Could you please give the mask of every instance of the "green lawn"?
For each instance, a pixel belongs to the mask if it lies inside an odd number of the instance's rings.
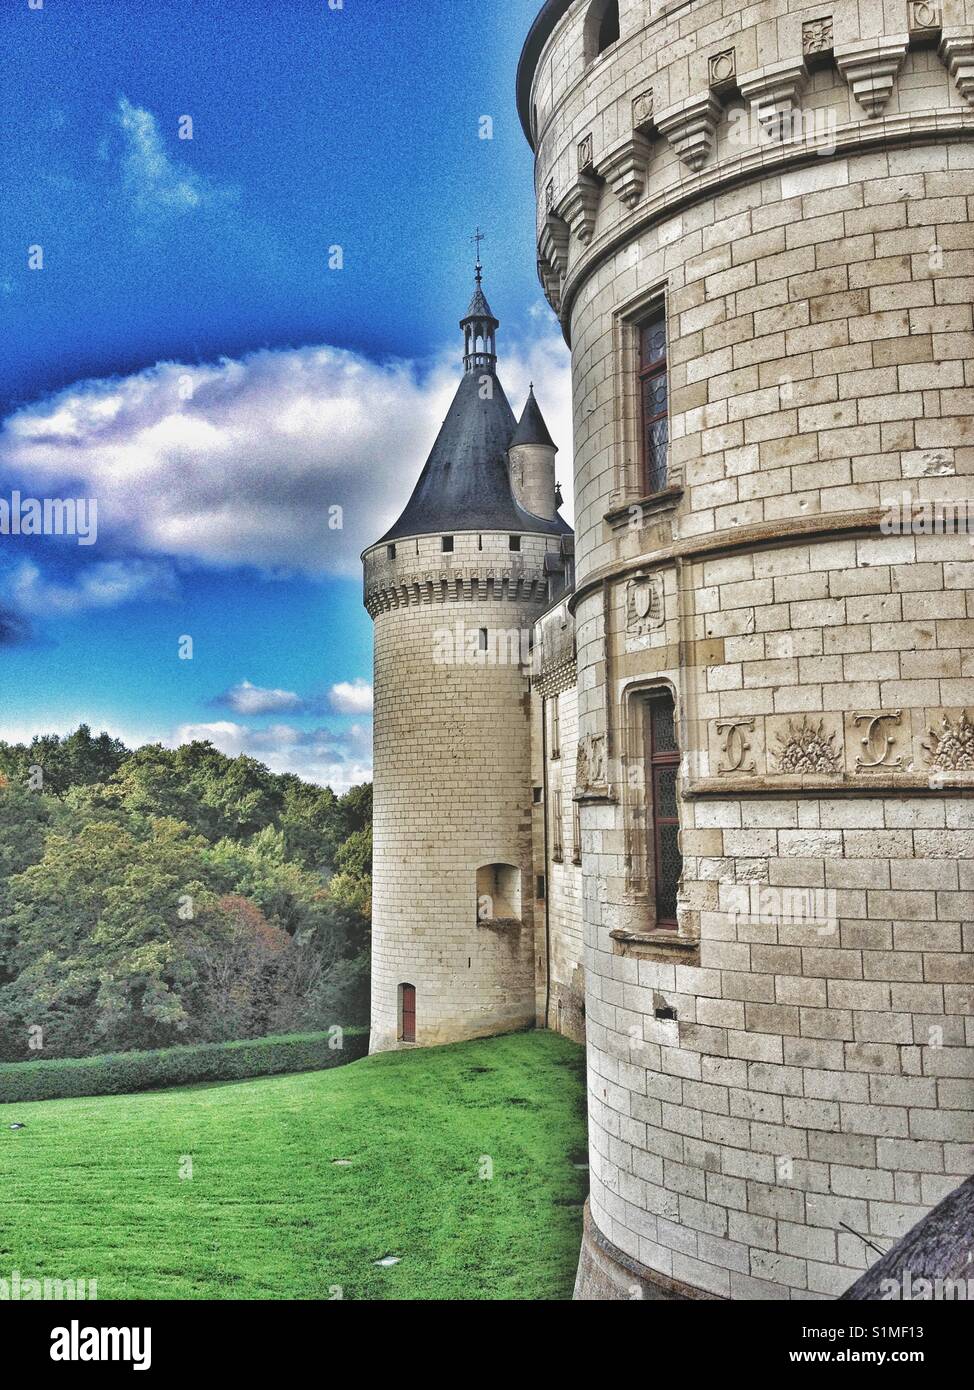
[[[425,1051],[377,1056],[337,1070],[126,1096],[0,1105],[0,1277],[97,1278],[99,1299],[328,1299],[337,1285],[348,1299],[565,1299],[571,1296],[586,1183],[583,1050],[557,1035],[537,1032]],[[179,1180],[184,1155],[192,1157],[193,1180]],[[386,1255],[402,1257],[394,1267],[375,1266]],[[493,1178],[481,1177],[484,1158],[493,1162]]]

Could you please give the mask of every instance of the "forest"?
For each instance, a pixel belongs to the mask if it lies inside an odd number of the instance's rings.
[[[228,758],[204,741],[171,750],[155,744],[134,750],[83,725],[70,735],[36,737],[29,745],[0,742],[0,1061],[86,1056],[187,1043],[225,1041],[362,1024],[368,1016],[373,788],[361,785],[342,796],[288,774],[275,774],[250,757]]]

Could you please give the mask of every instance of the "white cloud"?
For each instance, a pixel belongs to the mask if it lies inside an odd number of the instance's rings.
[[[327,729],[301,730],[286,724],[271,725],[262,729],[255,729],[230,721],[218,722],[182,725],[168,742],[171,747],[197,741],[208,741],[230,758],[245,755],[255,758],[276,773],[290,772],[309,782],[331,786],[338,794],[372,779],[372,732],[370,724],[353,725],[348,731],[337,734]]]
[[[141,553],[224,567],[254,565],[264,569],[358,575],[360,552],[380,537],[401,511],[418,477],[457,386],[460,372],[457,344],[430,366],[398,361],[379,364],[345,350],[325,346],[258,352],[241,359],[194,366],[166,362],[124,378],[81,382],[8,417],[0,431],[0,471],[27,479],[35,493],[97,498],[100,538]],[[571,394],[567,351],[559,336],[550,332],[501,356],[500,373],[516,414],[520,411],[531,379],[555,440],[561,445],[558,472],[568,494],[571,478]],[[332,507],[342,507],[342,530],[329,527]]]
[[[169,566],[161,562],[133,559],[98,562],[79,572],[77,580],[70,584],[53,582],[45,579],[39,567],[31,561],[24,561],[12,571],[6,586],[7,595],[21,613],[36,616],[71,615],[91,609],[115,607],[140,597],[150,590],[156,598],[174,592],[175,580]]]
[[[337,713],[353,715],[369,714],[373,711],[374,698],[372,685],[363,679],[358,679],[353,682],[346,682],[333,685],[329,697],[332,709]]]
[[[305,708],[305,703],[297,693],[284,690],[261,688],[245,680],[213,700],[214,705],[224,705],[240,715],[249,716],[288,712],[298,712]]]
[[[230,202],[236,195],[232,189],[215,187],[188,165],[174,159],[168,154],[155,116],[147,109],[134,105],[123,95],[119,100],[114,119],[122,134],[123,146],[120,162],[123,184],[136,209],[141,213],[181,213],[193,211],[209,204]]]

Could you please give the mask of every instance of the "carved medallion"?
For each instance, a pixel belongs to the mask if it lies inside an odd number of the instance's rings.
[[[834,43],[833,34],[833,17],[829,15],[805,22],[802,30],[803,50],[804,55],[827,53],[831,51]]]
[[[648,124],[652,119],[654,112],[654,94],[651,88],[635,97],[632,104],[633,126],[637,129]]]
[[[605,737],[601,735],[587,735],[579,740],[576,768],[576,789],[579,795],[604,790],[606,785],[605,748]]]
[[[709,79],[711,88],[725,86],[734,80],[736,73],[736,51],[732,48],[710,56],[709,63]]]
[[[648,576],[637,576],[629,582],[627,589],[627,629],[630,635],[643,636],[662,627],[665,621],[663,580],[661,575],[655,574]]]
[[[593,147],[593,136],[590,132],[578,144],[577,150],[578,172],[584,172],[588,170],[592,167],[594,154]]]

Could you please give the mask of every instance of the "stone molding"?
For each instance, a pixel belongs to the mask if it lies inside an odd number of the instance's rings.
[[[367,587],[364,606],[373,618],[379,613],[405,607],[463,602],[503,601],[544,605],[548,602],[548,579],[540,570],[520,570],[485,565],[480,567],[466,566],[451,573],[426,571],[422,573],[406,574]]]
[[[642,201],[637,210],[591,241],[585,257],[577,257],[565,279],[557,283],[557,298],[548,302],[560,319],[569,344],[569,315],[578,288],[593,272],[597,266],[649,226],[673,216],[684,208],[754,178],[765,178],[820,161],[826,136],[820,134],[797,141],[761,146],[734,159],[712,164]],[[941,144],[948,141],[974,138],[974,117],[967,108],[957,107],[946,110],[888,116],[875,124],[856,121],[837,128],[828,137],[832,160],[921,142]]]
[[[574,235],[584,249],[593,244],[602,183],[607,181],[621,202],[632,211],[646,197],[653,137],[661,133],[694,176],[666,188],[653,198],[653,218],[683,203],[700,178],[698,196],[711,196],[721,185],[767,171],[769,155],[777,153],[803,159],[834,143],[836,156],[871,143],[860,122],[841,125],[824,135],[806,132],[793,114],[800,110],[810,62],[821,60],[835,63],[869,122],[879,117],[889,102],[895,79],[911,46],[938,45],[939,54],[967,105],[974,106],[974,27],[941,28],[939,6],[925,2],[910,5],[910,31],[833,46],[830,15],[805,24],[802,55],[753,70],[731,79],[780,150],[758,149],[736,159],[728,159],[700,174],[714,149],[723,107],[713,88],[657,111],[653,86],[646,87],[631,100],[632,132],[597,156],[591,130],[575,148],[576,181],[555,210],[553,185],[550,180],[544,191],[545,223],[539,236],[539,276],[551,305],[563,322],[573,296],[567,285],[568,245],[547,219],[556,214],[569,239]],[[925,113],[910,112],[887,118],[880,138],[889,143],[912,137],[957,138],[950,121],[958,112],[939,108]],[[735,51],[730,49],[711,58],[725,59]]]
[[[637,131],[618,142],[605,153],[595,167],[598,175],[606,181],[620,200],[629,208],[634,208],[642,196],[646,185],[648,165],[651,153],[651,142]]]
[[[939,47],[939,53],[960,94],[970,106],[974,106],[974,34],[951,31],[944,34]]]
[[[774,141],[791,138],[793,127],[792,113],[800,106],[801,96],[810,76],[803,59],[774,64],[741,75],[739,83],[741,93],[763,128]]]
[[[684,164],[694,171],[700,170],[714,148],[717,126],[723,109],[719,100],[711,90],[667,108],[656,115],[655,123]]]
[[[556,214],[569,228],[571,232],[583,246],[587,246],[591,240],[594,233],[598,209],[601,198],[601,187],[597,179],[591,174],[582,172],[575,183],[557,206]]]
[[[909,44],[909,33],[862,41],[834,48],[835,60],[839,71],[848,83],[856,100],[870,120],[879,116],[891,96],[895,78],[905,59]]]

